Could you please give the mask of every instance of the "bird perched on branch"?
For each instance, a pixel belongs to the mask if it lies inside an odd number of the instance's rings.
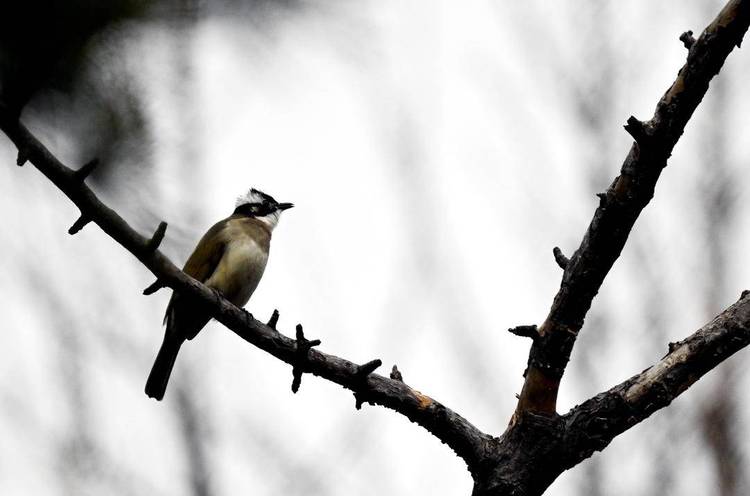
[[[183,269],[185,273],[219,292],[236,306],[241,307],[246,304],[260,282],[267,262],[272,231],[276,226],[283,211],[293,207],[293,203],[280,203],[270,196],[256,189],[251,189],[237,200],[235,209],[232,215],[212,226],[201,239]],[[207,310],[194,300],[175,291],[168,304],[164,320],[166,327],[164,339],[146,383],[145,391],[148,396],[159,400],[163,398],[171,372],[181,345],[187,340],[193,339],[211,318]]]

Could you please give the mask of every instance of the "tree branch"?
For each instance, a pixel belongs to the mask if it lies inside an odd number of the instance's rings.
[[[714,367],[750,343],[750,297],[745,293],[738,302],[728,308],[699,330],[687,338],[677,343],[670,343],[669,352],[663,359],[641,373],[571,409],[563,418],[566,426],[565,446],[568,453],[567,460],[568,466],[572,467],[595,452],[604,449],[616,436],[647,418],[656,411],[669,405],[673,400]]]
[[[146,291],[150,294],[160,287],[167,286],[198,300],[208,309],[213,317],[245,340],[297,369],[300,374],[297,341],[280,333],[275,329],[276,319],[272,318],[271,326],[258,322],[246,311],[235,306],[204,285],[184,273],[157,249],[167,224],[162,222],[152,238],[146,238],[138,233],[118,214],[103,203],[85,183],[82,176],[64,165],[20,123],[11,117],[0,106],[0,127],[27,159],[64,193],[81,210],[81,218],[97,224],[104,232],[130,252],[158,278]],[[473,473],[493,437],[479,430],[457,413],[400,381],[371,373],[377,362],[373,361],[363,365],[312,349],[307,349],[303,370],[338,384],[354,392],[359,403],[365,402],[380,405],[395,411],[423,427],[448,446],[465,461]]]
[[[620,172],[605,193],[600,194],[600,203],[579,247],[565,266],[560,287],[547,317],[539,329],[539,338],[534,340],[530,350],[525,381],[516,410],[517,415],[526,411],[555,414],[559,384],[587,312],[605,277],[617,259],[637,218],[653,196],[656,183],[688,121],[707,91],[710,80],[719,72],[726,58],[735,46],[739,46],[750,22],[750,0],[730,0],[717,17],[690,47],[686,63],[679,72],[677,78],[661,99],[651,120],[642,123],[631,116],[626,127],[635,140]]]

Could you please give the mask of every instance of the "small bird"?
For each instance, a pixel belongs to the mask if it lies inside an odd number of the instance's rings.
[[[283,211],[293,207],[293,203],[280,203],[270,196],[256,189],[250,189],[246,194],[238,198],[233,214],[212,226],[200,240],[183,268],[185,273],[219,292],[236,306],[241,307],[245,305],[257,287],[263,274],[268,258],[271,235]],[[146,395],[161,401],[164,396],[171,372],[181,345],[187,340],[192,340],[211,318],[207,311],[192,299],[174,291],[167,307],[164,320],[166,327],[164,339],[146,383],[145,390]]]

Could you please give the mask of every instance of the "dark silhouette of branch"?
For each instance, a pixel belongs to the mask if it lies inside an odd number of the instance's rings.
[[[714,367],[750,343],[750,294],[744,292],[739,301],[732,305],[695,333],[678,343],[670,343],[669,351],[663,359],[641,373],[575,407],[562,418],[566,426],[565,445],[569,468],[594,453],[606,447],[614,437],[647,418],[656,411],[668,405],[678,396]]]
[[[299,366],[298,342],[280,333],[275,329],[255,319],[245,310],[238,308],[204,285],[183,273],[157,249],[160,233],[166,228],[163,222],[154,236],[147,238],[138,233],[113,210],[101,202],[91,189],[55,157],[21,124],[0,109],[0,127],[19,149],[25,150],[27,159],[73,201],[86,219],[98,225],[102,230],[128,250],[156,276],[158,282],[148,287],[166,286],[184,293],[206,304],[213,317],[247,341],[292,366]],[[379,362],[373,361],[360,365],[348,360],[309,349],[305,357],[304,371],[327,379],[353,391],[359,404],[366,402],[383,406],[398,412],[426,429],[454,450],[472,468],[477,464],[492,437],[480,431],[461,416],[433,399],[399,381],[371,373]]]
[[[636,220],[653,196],[656,183],[688,121],[707,91],[710,80],[719,72],[726,58],[735,46],[739,46],[750,22],[750,2],[746,0],[731,0],[692,45],[685,64],[679,72],[677,78],[658,103],[654,116],[646,123],[630,117],[625,128],[635,140],[620,172],[605,193],[600,194],[600,203],[579,247],[565,266],[560,289],[555,297],[549,314],[539,329],[540,337],[533,342],[529,356],[526,378],[517,408],[517,415],[527,411],[554,415],[560,381],[587,312],[604,279],[619,256]]]

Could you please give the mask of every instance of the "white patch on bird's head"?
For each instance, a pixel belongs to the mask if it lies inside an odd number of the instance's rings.
[[[248,192],[243,195],[241,195],[236,199],[235,208],[245,204],[258,203],[262,203],[265,201],[270,201],[276,203],[272,196],[266,194],[261,191],[254,188],[251,188]]]
[[[252,187],[247,193],[237,198],[235,212],[255,218],[263,223],[272,231],[278,224],[282,211],[293,206],[291,203],[286,203],[280,204],[271,196]]]

